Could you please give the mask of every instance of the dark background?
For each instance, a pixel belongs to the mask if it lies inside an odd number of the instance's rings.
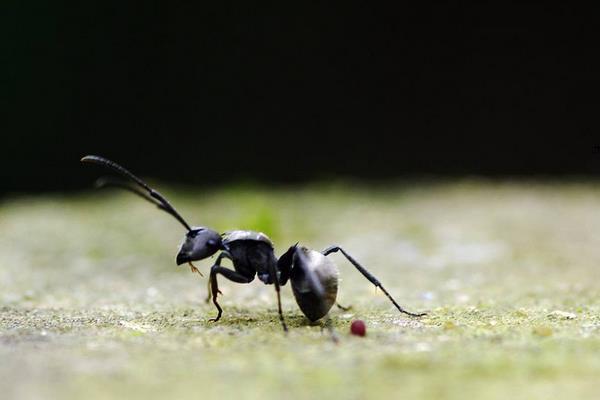
[[[264,182],[293,182],[314,179],[342,178],[379,179],[426,175],[543,176],[594,176],[600,172],[600,141],[595,128],[598,106],[597,38],[593,11],[560,6],[494,3],[471,6],[447,6],[388,8],[368,3],[306,4],[257,5],[247,1],[222,5],[183,5],[101,1],[69,4],[8,1],[2,7],[1,33],[4,58],[1,68],[3,108],[0,193],[87,188],[100,171],[77,164],[83,154],[101,154],[119,161],[141,175],[182,183],[207,184],[248,179]]]

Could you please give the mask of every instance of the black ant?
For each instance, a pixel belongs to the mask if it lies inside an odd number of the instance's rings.
[[[97,180],[97,187],[112,186],[119,187],[133,192],[152,203],[178,220],[188,230],[176,258],[177,265],[188,263],[192,271],[202,275],[192,262],[201,260],[220,252],[210,271],[209,284],[209,295],[218,311],[217,316],[209,321],[218,321],[222,315],[222,309],[217,300],[219,289],[217,279],[218,274],[234,282],[241,283],[251,283],[256,275],[265,284],[273,284],[276,290],[279,318],[285,332],[287,329],[281,308],[280,288],[290,280],[293,292],[298,305],[306,317],[313,322],[325,317],[336,302],[338,287],[338,267],[326,256],[335,252],[341,252],[354,267],[369,281],[384,292],[399,311],[413,317],[421,317],[427,313],[412,313],[402,308],[375,277],[339,246],[331,246],[320,252],[295,244],[277,259],[275,255],[272,241],[264,234],[260,232],[241,230],[232,231],[221,234],[209,228],[190,226],[164,197],[126,169],[114,162],[99,156],[88,155],[82,158],[81,162],[99,164],[113,170],[130,181],[111,178]],[[233,263],[233,270],[220,265],[225,257]]]

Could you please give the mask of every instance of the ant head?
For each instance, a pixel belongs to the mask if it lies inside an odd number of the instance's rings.
[[[213,255],[219,250],[224,248],[221,237],[219,233],[210,229],[201,227],[194,227],[189,231],[188,231],[180,247],[176,260],[177,265],[204,259]]]

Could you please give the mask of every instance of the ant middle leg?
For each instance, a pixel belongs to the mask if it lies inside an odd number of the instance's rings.
[[[274,263],[269,263],[269,273],[273,281],[276,292],[279,319],[283,329],[287,334],[288,329],[283,315],[281,301],[280,287],[280,283],[277,271],[277,265]]]

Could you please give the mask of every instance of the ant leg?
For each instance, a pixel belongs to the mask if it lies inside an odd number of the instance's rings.
[[[209,303],[210,299],[211,301],[212,296],[211,283],[210,278],[207,282],[207,296],[205,300],[206,303]]]
[[[275,287],[277,298],[278,310],[279,318],[283,328],[284,332],[288,331],[283,315],[281,303],[280,289],[280,285],[279,278],[277,272],[277,265],[274,263],[269,263],[269,272],[272,278]]]
[[[336,302],[336,304],[337,308],[343,311],[348,311],[352,309],[352,308],[351,304],[350,306],[343,306],[340,304]]]
[[[339,342],[339,338],[333,326],[333,322],[328,313],[325,320],[322,324],[321,326],[321,330],[322,332],[325,328],[329,332],[331,340],[336,344],[340,343]]]
[[[211,267],[210,276],[210,280],[213,304],[214,304],[218,311],[217,317],[209,320],[210,322],[214,322],[218,321],[221,317],[222,313],[222,309],[218,303],[217,299],[217,295],[221,293],[218,287],[217,274],[220,274],[226,278],[234,282],[239,283],[249,283],[255,278],[253,276],[249,278],[245,276],[234,270],[229,269],[216,264]],[[227,257],[226,255],[223,257]]]
[[[210,322],[214,322],[218,321],[221,317],[222,313],[222,309],[217,301],[217,294],[221,293],[219,289],[216,275],[219,274],[232,281],[238,283],[250,283],[254,278],[248,278],[241,274],[236,271],[225,268],[218,265],[214,265],[211,269],[210,278],[212,297],[213,304],[214,304],[218,311],[217,317],[209,320]]]
[[[224,258],[228,258],[226,259],[232,260],[231,256],[228,252],[224,251],[220,253],[215,262],[215,265],[221,266],[221,260]],[[207,282],[207,296],[205,300],[206,304],[207,303],[211,300],[212,294],[211,286],[211,282],[210,278]]]
[[[213,302],[218,311],[217,317],[209,319],[209,322],[214,322],[218,321],[221,317],[222,313],[222,309],[218,303],[217,298],[217,294],[222,292],[218,289],[218,283],[216,277],[216,271],[214,274],[212,270],[216,267],[212,267],[209,282],[211,289],[210,291]]]
[[[340,247],[335,245],[329,247],[321,253],[326,256],[332,253],[340,251],[346,258],[363,276],[377,287],[380,288],[396,307],[399,311],[410,316],[416,317],[420,317],[426,315],[426,313],[414,313],[407,311],[401,307],[387,291],[382,285],[379,280],[358,263],[354,258],[347,253]]]

